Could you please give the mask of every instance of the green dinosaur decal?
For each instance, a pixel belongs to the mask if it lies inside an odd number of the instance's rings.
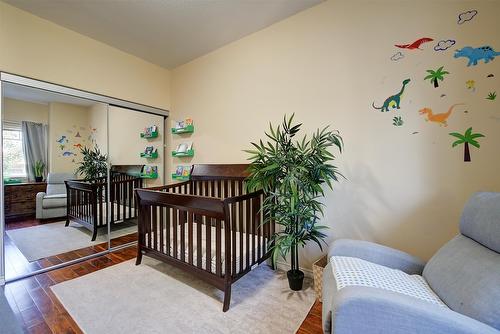
[[[379,110],[382,112],[386,112],[390,111],[389,108],[394,108],[400,109],[400,104],[401,98],[405,89],[405,87],[410,81],[410,79],[407,79],[402,82],[402,87],[399,93],[396,94],[387,98],[384,102],[382,106],[380,107],[375,106],[374,101],[371,106],[375,109]]]

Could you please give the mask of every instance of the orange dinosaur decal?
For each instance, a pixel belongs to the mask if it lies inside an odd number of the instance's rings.
[[[442,126],[447,126],[447,120],[450,116],[452,112],[454,107],[460,105],[464,105],[463,103],[460,103],[450,106],[449,110],[445,113],[434,114],[431,108],[424,108],[420,110],[419,109],[419,114],[422,115],[427,115],[426,121],[428,121],[438,123]]]
[[[74,144],[73,146],[80,149],[82,148],[82,146],[79,142],[78,144]]]

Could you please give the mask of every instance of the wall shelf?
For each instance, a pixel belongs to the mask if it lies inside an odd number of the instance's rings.
[[[194,131],[194,125],[189,125],[183,128],[171,128],[172,135],[173,134],[178,134],[189,133],[193,133]]]
[[[140,156],[141,158],[154,159],[158,158],[158,152],[156,151],[150,154],[147,154],[143,152],[140,153]]]
[[[140,133],[140,137],[143,138],[148,139],[153,138],[157,138],[159,134],[158,131],[155,131],[153,132],[145,134],[147,133]]]
[[[172,175],[172,179],[174,180],[185,181],[190,179],[190,178],[189,174],[188,176],[178,175],[174,173]]]
[[[182,152],[172,151],[171,154],[173,157],[193,157],[194,155],[194,151],[195,150],[191,149],[184,152]]]
[[[158,173],[148,174],[141,173],[140,176],[141,178],[146,179],[157,179],[158,177]]]

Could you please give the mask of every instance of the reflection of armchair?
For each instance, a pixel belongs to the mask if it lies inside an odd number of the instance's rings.
[[[65,181],[75,179],[75,175],[68,173],[49,173],[47,179],[47,189],[46,193],[42,192],[38,193],[36,197],[36,219],[42,219],[53,218],[66,216],[66,209],[67,201]]]
[[[414,257],[400,251],[370,242],[341,239],[332,243],[328,254],[329,262],[323,273],[323,326],[326,334],[331,332],[335,334],[354,333],[364,334],[377,333],[407,334],[416,333],[452,333],[456,334],[489,333],[500,333],[500,267],[500,193],[477,193],[470,199],[465,208],[460,222],[460,234],[446,244],[425,264]]]

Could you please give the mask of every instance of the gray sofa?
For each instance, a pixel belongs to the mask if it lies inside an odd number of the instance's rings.
[[[478,193],[473,195],[466,205],[460,221],[460,233],[440,249],[426,264],[414,257],[404,252],[370,242],[341,239],[334,241],[329,248],[329,263],[323,273],[323,328],[325,333],[346,334],[387,333],[392,334],[435,333],[500,334],[500,193]],[[428,287],[430,292],[444,303],[442,306],[411,296],[386,289],[363,284],[347,286],[337,289],[337,285],[346,283],[338,279],[343,276],[332,263],[338,263],[337,259],[344,259],[372,264],[377,268],[384,268],[397,275],[423,275],[410,277],[419,279]],[[362,278],[360,282],[370,282],[370,278],[366,279]],[[347,273],[352,276],[357,270]],[[385,281],[385,286],[392,283]]]
[[[36,195],[36,219],[42,219],[65,217],[66,215],[66,209],[67,201],[65,181],[75,179],[75,175],[70,173],[49,173],[47,179],[47,188],[46,192],[41,192]]]

